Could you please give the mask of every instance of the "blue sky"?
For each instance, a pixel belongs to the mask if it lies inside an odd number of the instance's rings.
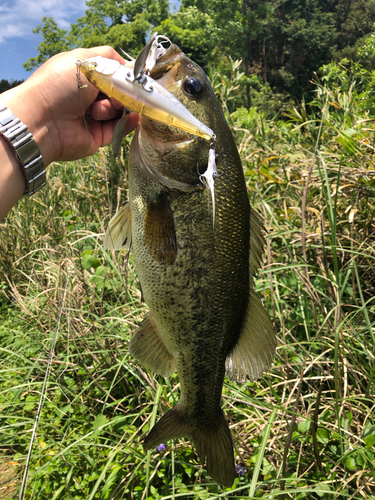
[[[42,35],[33,34],[32,29],[42,22],[43,16],[52,17],[58,24],[60,28],[69,30],[70,24],[75,22],[77,18],[83,15],[85,10],[85,0],[0,0],[0,79],[13,80],[27,79],[31,73],[26,71],[21,65],[31,57],[35,57],[38,53],[37,49],[38,45],[42,39]]]
[[[85,13],[85,0],[0,0],[0,79],[17,80],[27,79],[31,73],[26,71],[21,65],[30,58],[38,55],[37,47],[43,38],[40,34],[35,34],[31,31],[42,23],[42,17],[53,17],[61,29],[69,30],[71,24]],[[171,11],[178,10],[180,2],[176,0],[170,0]]]

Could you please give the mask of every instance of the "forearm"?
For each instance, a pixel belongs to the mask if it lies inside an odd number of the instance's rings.
[[[90,49],[78,49],[54,56],[40,67],[26,82],[0,95],[0,107],[5,106],[27,127],[38,147],[43,159],[44,169],[53,161],[67,161],[79,159],[91,155],[100,147],[110,144],[113,138],[113,133],[117,120],[122,115],[122,110],[108,99],[98,96],[99,91],[89,83],[79,90],[77,83],[75,63],[77,59],[84,60],[97,54],[123,62],[122,58],[110,47],[104,46]],[[4,217],[25,191],[26,182],[23,176],[22,166],[17,160],[11,147],[4,138],[0,139],[0,219]],[[136,127],[139,117],[133,113],[128,118],[125,134],[129,133]],[[81,76],[82,84],[86,83],[85,77]],[[26,158],[20,160],[25,164]]]
[[[45,165],[49,163],[44,160],[50,156],[47,151],[47,144],[42,134],[43,125],[38,122],[38,114],[35,109],[35,89],[30,88],[30,83],[26,82],[16,88],[4,93],[0,97],[0,119],[2,123],[2,131],[4,135],[0,135],[1,140],[0,147],[0,221],[20,198],[25,191],[33,193],[39,183],[33,180],[40,176],[39,187],[45,180]],[[39,144],[46,154],[41,161]],[[17,148],[17,157],[12,142]],[[29,181],[26,183],[26,174]],[[29,138],[26,134],[32,134]]]
[[[0,219],[1,221],[22,196],[25,190],[25,178],[22,172],[22,168],[17,159],[8,142],[4,138],[0,136]]]

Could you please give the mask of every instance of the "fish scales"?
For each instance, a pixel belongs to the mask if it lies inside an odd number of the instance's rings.
[[[251,211],[240,158],[228,126],[203,70],[184,55],[177,46],[172,45],[156,64],[151,76],[172,93],[201,121],[215,131],[218,176],[215,180],[215,223],[213,227],[211,202],[207,190],[199,180],[200,172],[207,168],[208,144],[203,140],[143,118],[131,146],[129,161],[129,196],[130,210],[125,210],[127,222],[119,223],[121,212],[110,223],[105,240],[127,241],[128,236],[115,234],[123,226],[125,234],[131,228],[131,239],[135,262],[144,297],[150,311],[130,342],[130,352],[147,367],[167,377],[177,370],[180,383],[180,400],[153,428],[143,444],[146,450],[172,438],[187,437],[193,442],[202,461],[207,463],[207,470],[215,481],[226,486],[233,484],[235,474],[232,440],[221,406],[221,394],[226,369],[231,378],[257,378],[272,362],[275,346],[275,336],[269,319],[258,298],[251,294],[250,267],[257,267],[264,240],[259,229],[260,223]],[[253,257],[250,251],[251,227],[257,242]]]

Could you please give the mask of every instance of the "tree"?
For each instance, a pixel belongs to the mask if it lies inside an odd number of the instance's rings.
[[[32,31],[37,34],[41,32],[43,36],[43,41],[38,46],[39,56],[31,58],[22,65],[28,71],[35,69],[52,56],[59,53],[70,49],[71,45],[68,39],[66,30],[60,29],[52,17],[42,17],[43,26],[39,25]]]
[[[184,7],[193,6],[210,15],[214,28],[213,33],[218,34],[214,43],[216,54],[219,49],[223,56],[230,56],[234,59],[243,59],[245,74],[248,78],[254,73],[279,91],[287,91],[299,97],[308,86],[313,73],[323,64],[329,61],[336,39],[335,23],[333,13],[323,9],[319,0],[230,0],[181,0]]]
[[[251,87],[257,81],[262,81],[273,93],[288,94],[300,99],[304,93],[309,91],[314,73],[323,65],[344,52],[349,53],[355,58],[358,44],[371,33],[375,17],[375,0],[182,0],[177,14],[168,14],[168,0],[88,0],[85,15],[72,25],[69,33],[59,29],[52,18],[43,18],[44,27],[37,27],[36,32],[42,32],[44,39],[38,48],[39,56],[28,61],[25,66],[31,69],[59,51],[78,46],[90,47],[102,44],[109,44],[118,50],[123,49],[136,57],[153,30],[167,36],[208,72],[214,66],[229,76],[232,61],[242,60],[244,76],[241,82],[241,101],[251,107]]]
[[[336,50],[334,53],[335,59],[340,59],[343,57],[348,57],[355,61],[358,47],[363,44],[368,35],[373,31],[373,25],[375,22],[375,0],[338,0],[333,10],[337,33]]]
[[[319,67],[330,60],[332,52],[336,39],[336,32],[333,14],[322,10],[318,0],[276,0],[274,14],[269,21],[266,42],[267,49],[266,60],[270,69],[269,80],[271,84],[281,90],[286,90],[296,96],[300,97],[302,93],[310,87],[310,80]]]
[[[69,33],[59,28],[53,18],[43,18],[43,26],[38,26],[33,32],[43,34],[43,41],[38,45],[39,56],[31,58],[23,65],[27,70],[31,70],[39,66],[50,57],[62,51],[69,50],[75,47],[91,47],[106,44],[113,46],[117,50],[121,49],[136,55],[145,44],[152,27],[162,22],[168,16],[169,0],[88,0],[86,3],[88,8],[84,16],[80,18],[72,25]]]
[[[215,59],[215,45],[217,42],[217,33],[214,32],[216,28],[213,20],[209,13],[201,11],[194,6],[188,7],[181,7],[177,14],[172,14],[154,29],[158,32],[168,37],[184,51],[187,55],[201,66],[206,68]]]
[[[1,79],[3,80],[0,80],[0,94],[6,91],[19,85],[25,81],[23,80],[11,80],[9,81],[5,79]]]

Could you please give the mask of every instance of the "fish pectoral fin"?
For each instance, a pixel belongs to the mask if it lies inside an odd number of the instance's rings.
[[[121,146],[122,139],[124,135],[127,122],[129,114],[130,113],[128,109],[124,108],[123,114],[117,123],[115,127],[113,136],[112,145],[112,151],[114,156],[117,157],[119,154]]]
[[[249,255],[250,271],[250,275],[255,275],[260,267],[265,244],[265,240],[263,236],[262,231],[263,226],[261,218],[253,209],[250,209],[250,250]]]
[[[116,250],[121,249],[130,249],[132,238],[131,216],[130,205],[128,202],[124,207],[119,210],[111,219],[104,237],[104,248],[107,250],[112,249]]]
[[[174,359],[167,349],[157,330],[157,328],[152,318],[151,313],[148,313],[143,321],[132,337],[129,346],[129,351],[131,355],[151,370],[165,377],[171,376],[175,370],[175,366]]]
[[[171,439],[184,438],[189,438],[193,443],[196,449],[202,464],[206,463],[207,471],[214,481],[224,486],[229,487],[233,484],[235,477],[235,470],[232,439],[231,438],[230,431],[223,412],[221,410],[217,419],[208,425],[202,426],[194,426],[188,423],[184,418],[183,412],[177,404],[162,417],[150,431],[143,444],[145,452],[162,443],[165,443]]]
[[[149,201],[147,207],[144,225],[144,242],[150,254],[158,263],[171,265],[175,261],[177,253],[177,247],[175,227],[173,213],[169,201],[165,192],[161,191],[160,195],[156,201]]]
[[[226,372],[229,378],[234,381],[243,381],[247,378],[253,381],[258,379],[272,364],[274,357],[276,345],[276,336],[269,316],[256,293],[251,286],[250,291],[250,297],[243,325],[237,342],[228,355],[226,361]]]

